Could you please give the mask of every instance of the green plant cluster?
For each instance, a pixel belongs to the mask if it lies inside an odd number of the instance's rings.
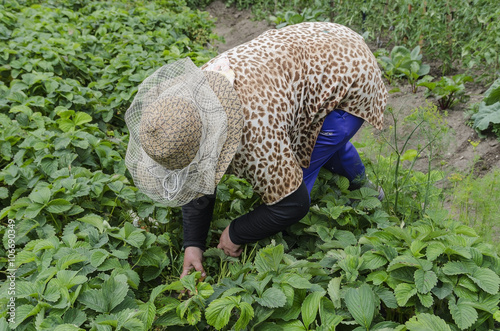
[[[431,76],[425,76],[418,82],[417,86],[423,86],[427,88],[426,97],[433,96],[437,102],[441,110],[451,109],[458,101],[464,103],[468,101],[469,97],[465,92],[465,83],[474,81],[472,77],[464,74],[458,74],[450,78],[448,77],[442,77],[436,82],[431,82],[434,78]]]
[[[411,51],[403,46],[396,46],[391,50],[390,54],[384,55],[383,51],[377,52],[377,59],[382,66],[384,73],[384,75],[391,84],[395,79],[403,77],[407,79],[411,87],[412,92],[415,93],[417,89],[417,82],[419,78],[429,73],[430,67],[428,64],[422,63],[422,56],[419,45],[417,46]]]

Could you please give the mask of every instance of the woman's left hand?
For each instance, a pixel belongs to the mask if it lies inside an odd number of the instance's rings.
[[[227,226],[221,235],[220,240],[220,242],[217,248],[222,249],[226,255],[234,257],[237,257],[241,255],[242,251],[241,245],[234,244],[231,240],[229,236],[229,226]]]

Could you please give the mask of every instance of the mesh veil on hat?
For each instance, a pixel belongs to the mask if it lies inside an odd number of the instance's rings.
[[[127,166],[137,187],[152,199],[168,206],[181,206],[202,195],[213,194],[218,183],[232,160],[240,141],[243,125],[243,115],[238,97],[230,82],[221,74],[211,71],[202,71],[190,59],[186,58],[164,66],[155,72],[141,83],[134,100],[125,115],[125,120],[130,132],[130,138],[125,160]]]

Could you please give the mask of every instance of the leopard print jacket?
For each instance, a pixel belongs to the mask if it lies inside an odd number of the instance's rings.
[[[325,117],[334,109],[341,109],[365,120],[378,129],[382,128],[384,111],[387,100],[387,91],[381,77],[381,73],[375,58],[361,36],[348,28],[334,23],[320,22],[295,24],[278,30],[270,30],[250,41],[227,51],[212,59],[205,67],[223,55],[228,58],[235,75],[234,86],[243,105],[245,122],[239,147],[228,171],[247,180],[261,196],[264,203],[270,205],[275,203],[294,192],[302,182],[302,168],[308,168],[313,149]]]

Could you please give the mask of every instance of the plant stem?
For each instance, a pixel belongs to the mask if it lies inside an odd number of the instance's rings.
[[[432,145],[430,145],[429,150],[430,153],[428,161],[428,167],[427,182],[425,198],[424,202],[424,206],[422,212],[423,215],[425,215],[426,210],[428,202],[429,193],[430,189],[431,173],[431,168],[432,154],[433,150]]]

